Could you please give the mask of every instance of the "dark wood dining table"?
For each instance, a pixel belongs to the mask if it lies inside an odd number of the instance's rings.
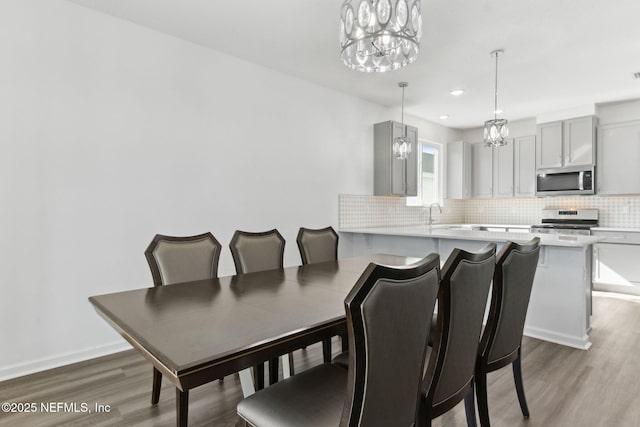
[[[417,258],[382,255],[369,255],[315,264],[121,292],[89,297],[89,300],[99,314],[168,379],[176,386],[176,425],[187,426],[189,389],[262,363],[323,339],[345,333],[346,327],[344,299],[370,262],[400,267],[415,262]]]

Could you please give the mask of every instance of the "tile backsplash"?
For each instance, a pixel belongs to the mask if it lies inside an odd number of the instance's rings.
[[[528,225],[540,223],[541,209],[573,209],[595,208],[599,210],[600,225],[604,227],[640,228],[640,196],[615,197],[583,196],[517,199],[493,199],[445,200],[442,215],[434,207],[433,212],[434,223],[524,224]],[[425,224],[428,212],[424,206],[406,206],[406,199],[402,197],[386,197],[362,195],[339,195],[339,222],[341,228],[373,227],[384,226]]]
[[[407,206],[405,197],[357,195],[339,195],[339,228],[346,228],[397,226],[422,224],[426,224],[429,210],[423,206]],[[459,223],[464,222],[464,200],[445,200],[442,214],[434,207],[432,211],[434,223]]]

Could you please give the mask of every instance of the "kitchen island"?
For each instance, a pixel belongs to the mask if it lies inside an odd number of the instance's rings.
[[[439,253],[443,263],[455,247],[475,252],[491,241],[496,243],[499,251],[504,241],[524,242],[536,237],[540,238],[541,250],[523,334],[531,337],[585,350],[592,346],[589,340],[591,307],[591,246],[602,238],[591,236],[571,236],[527,233],[525,228],[520,229],[516,226],[452,225],[387,227],[341,229],[341,256],[352,256],[378,253],[422,257],[432,252]],[[485,231],[505,229],[510,231]]]

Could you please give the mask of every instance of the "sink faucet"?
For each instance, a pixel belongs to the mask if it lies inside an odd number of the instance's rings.
[[[442,214],[442,207],[437,203],[432,203],[429,207],[428,225],[432,225],[433,222],[432,217],[432,208],[434,205],[438,207],[439,213]]]

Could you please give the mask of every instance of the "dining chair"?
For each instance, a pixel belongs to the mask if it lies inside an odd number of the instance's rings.
[[[497,257],[488,318],[482,337],[477,359],[475,376],[476,392],[480,422],[482,427],[490,427],[487,393],[487,373],[494,371],[511,364],[517,395],[522,413],[526,419],[530,416],[524,392],[521,369],[521,345],[526,315],[540,252],[540,239],[536,237],[528,242],[520,245],[510,241],[505,243]]]
[[[301,227],[297,235],[296,241],[300,252],[301,260],[303,265],[337,260],[339,236],[331,226],[320,229],[313,229]],[[324,362],[330,362],[332,353],[331,348],[331,339],[328,338],[322,341],[323,355]],[[342,336],[342,349],[346,352],[348,345],[346,336]]]
[[[204,234],[182,237],[168,236],[157,234],[146,249],[144,253],[150,268],[153,280],[154,286],[159,286],[192,281],[208,279],[217,277],[221,245],[210,232]],[[153,371],[152,404],[157,404],[159,400],[162,378],[162,374],[154,366]]]
[[[299,249],[303,265],[314,263],[337,260],[339,236],[331,226],[321,229],[313,229],[301,227],[298,232],[296,241]]]
[[[254,272],[283,268],[283,263],[285,240],[276,228],[265,232],[249,232],[236,230],[229,244],[237,274],[244,274]]]
[[[260,427],[279,427],[302,426],[314,427],[337,426],[410,426],[414,423],[418,404],[432,315],[438,291],[440,275],[438,254],[432,254],[416,263],[405,267],[390,267],[370,263],[344,300],[350,351],[348,370],[330,363],[324,363],[258,392],[238,403],[237,412],[245,424]]]
[[[229,244],[237,274],[245,274],[267,270],[282,269],[284,254],[285,240],[276,228],[265,232],[249,232],[236,230]],[[255,384],[258,389],[264,387],[264,364],[254,366],[254,378]],[[285,378],[293,374],[293,365],[291,352],[288,356],[282,356],[283,368],[283,374]],[[269,383],[275,383],[278,378],[278,359],[269,360]],[[243,387],[243,394],[246,396],[254,392],[247,383]],[[245,372],[240,378],[247,378]]]
[[[474,398],[474,370],[481,335],[482,323],[495,266],[496,244],[490,243],[478,252],[469,252],[456,248],[448,258],[443,268],[438,298],[438,310],[433,345],[424,379],[418,414],[416,421],[416,426],[431,426],[433,419],[445,413],[464,400],[468,426],[476,426]]]

